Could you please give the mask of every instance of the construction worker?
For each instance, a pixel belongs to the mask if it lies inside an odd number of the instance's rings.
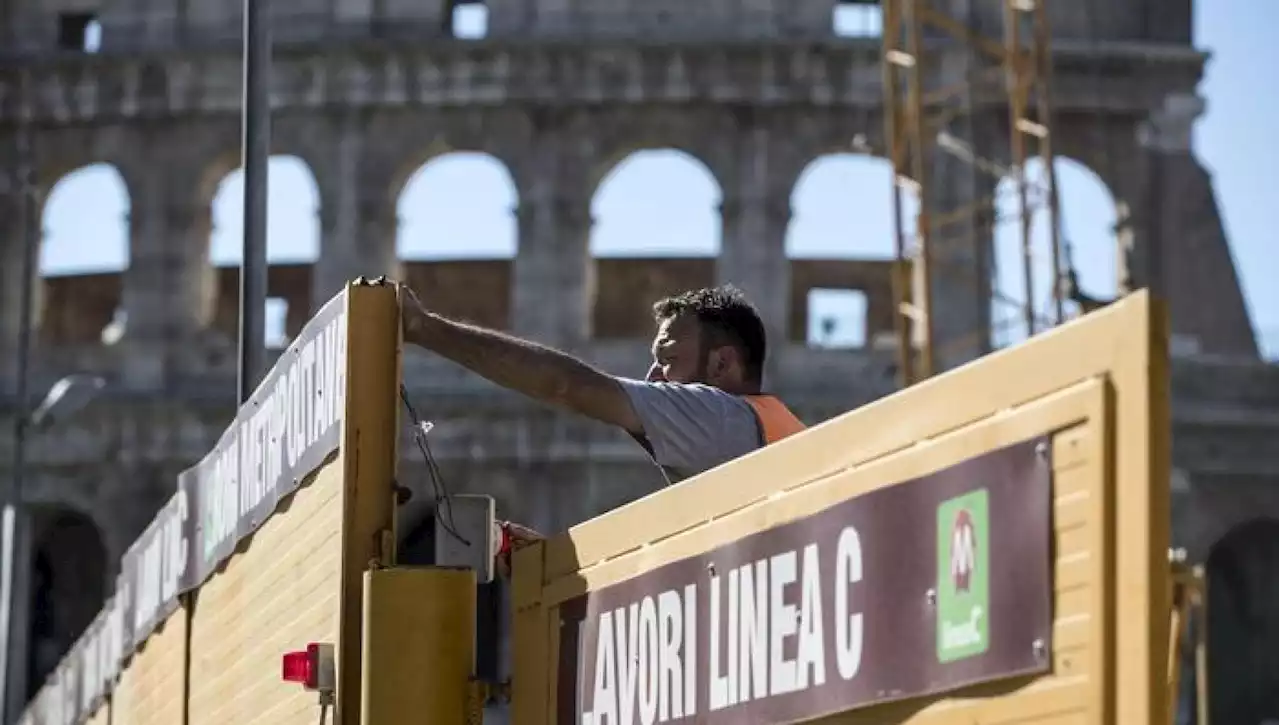
[[[657,302],[653,307],[657,332],[651,348],[653,360],[644,381],[610,375],[564,352],[498,332],[444,318],[430,311],[407,286],[401,289],[404,340],[441,355],[495,383],[535,399],[625,429],[646,449],[670,483],[694,475],[805,429],[803,424],[775,397],[760,392],[766,349],[765,329],[755,309],[740,291],[730,285],[686,292]]]

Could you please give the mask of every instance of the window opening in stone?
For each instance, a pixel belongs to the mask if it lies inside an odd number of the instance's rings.
[[[509,324],[511,277],[519,240],[518,211],[521,201],[512,175],[502,161],[481,151],[439,153],[408,176],[396,199],[396,251],[403,280],[424,294],[429,294],[436,311],[488,327],[506,328]],[[407,163],[404,172],[413,168]]]
[[[101,26],[96,17],[93,13],[76,12],[60,14],[58,20],[58,43],[59,49],[92,53],[97,52],[101,42]]]
[[[42,214],[43,237],[40,248],[39,269],[43,281],[37,289],[41,337],[47,345],[96,345],[112,321],[111,317],[122,303],[122,272],[130,265],[130,216],[131,204],[128,188],[118,171],[109,164],[99,163],[72,171],[57,181],[47,195]]]
[[[84,41],[84,50],[88,53],[95,53],[99,51],[101,47],[102,37],[102,27],[100,22],[96,18],[86,25]]]
[[[673,149],[647,149],[630,153],[604,174],[592,198],[590,251],[597,258],[712,258],[720,252],[723,225],[721,210],[723,195],[718,181],[704,163],[686,152]]]
[[[1027,331],[1023,302],[1026,296],[1022,245],[1019,225],[1021,217],[1016,183],[1012,177],[1001,180],[996,188],[996,224],[993,236],[994,262],[991,309],[992,345],[997,348],[1012,345],[1052,325],[1054,317],[1053,253],[1048,218],[1048,176],[1040,158],[1032,158],[1026,162],[1028,209],[1031,219],[1030,247],[1036,329]],[[1113,300],[1118,289],[1117,203],[1106,184],[1088,166],[1067,157],[1059,157],[1054,161],[1059,197],[1058,223],[1063,250],[1063,272],[1074,269],[1079,290],[1086,297],[1098,300]],[[1079,304],[1068,300],[1064,305],[1064,315],[1068,320],[1084,312]]]
[[[269,349],[283,349],[289,342],[287,331],[288,301],[283,298],[271,297],[265,301],[264,322],[264,344]]]
[[[788,257],[792,259],[893,259],[895,254],[892,195],[892,166],[886,159],[855,153],[834,153],[819,157],[808,164],[795,183],[791,197],[792,217],[788,225],[785,243]],[[903,193],[903,221],[908,240],[913,236],[919,204],[913,194]]]
[[[867,340],[867,295],[860,290],[815,288],[809,291],[807,299],[807,343],[810,347],[830,349],[848,349],[865,347]]]
[[[268,294],[281,299],[293,299],[296,314],[306,309],[310,302],[300,286],[310,274],[319,254],[321,228],[319,214],[321,202],[318,185],[307,163],[297,156],[274,155],[268,159],[267,228]],[[242,258],[244,226],[244,173],[238,168],[227,173],[212,191],[208,255],[214,267],[217,302],[214,325],[218,331],[234,339],[239,325],[239,267]],[[263,326],[271,324],[270,306]],[[327,298],[339,290],[328,291]],[[264,335],[270,346],[270,335]]]
[[[466,0],[453,0],[449,5],[447,22],[449,23],[450,35],[456,38],[466,40],[475,40],[484,38],[488,35],[489,15],[489,8],[482,2],[474,2]]]
[[[55,276],[122,271],[128,267],[130,258],[129,221],[131,202],[128,188],[116,168],[107,163],[98,163],[75,170],[58,180],[47,195],[42,218],[44,236],[40,251],[39,266],[42,276]]]
[[[725,213],[732,219],[735,209],[724,209],[724,196],[719,182],[703,161],[682,150],[669,149],[641,149],[622,158],[612,167],[602,166],[598,171],[600,180],[590,202],[590,248],[594,278],[591,287],[593,336],[602,339],[649,339],[654,332],[650,303],[668,295],[712,285],[716,278],[716,257],[720,253]]]
[[[863,0],[845,0],[836,5],[832,13],[833,31],[837,37],[858,38],[879,38],[883,31],[883,20],[882,9],[878,0],[867,2]]]
[[[518,243],[516,211],[520,201],[514,181],[506,166],[496,158],[483,152],[449,152],[433,158],[409,176],[397,199],[396,206],[399,222],[396,238],[397,256],[402,261],[450,260],[489,260],[510,259],[515,256]]]
[[[314,262],[319,256],[320,223],[319,219],[320,199],[318,186],[308,164],[296,156],[274,155],[267,160],[270,183],[268,187],[267,256],[270,263]],[[210,235],[209,260],[219,267],[238,266],[242,258],[244,219],[244,177],[242,168],[235,168],[219,182],[211,202],[213,227]]]

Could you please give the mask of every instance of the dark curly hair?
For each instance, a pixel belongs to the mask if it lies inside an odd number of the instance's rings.
[[[657,301],[652,309],[657,322],[686,315],[693,316],[700,324],[703,349],[727,345],[734,347],[741,356],[748,381],[757,385],[761,384],[766,353],[766,333],[759,314],[742,291],[730,284],[689,291]]]

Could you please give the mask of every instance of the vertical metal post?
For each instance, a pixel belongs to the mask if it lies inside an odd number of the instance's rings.
[[[239,401],[244,404],[257,385],[265,368],[265,310],[267,279],[267,192],[271,123],[270,95],[271,47],[269,16],[264,0],[244,0],[244,52],[243,59],[242,154],[244,173],[244,233],[240,280]]]
[[[19,130],[19,186],[22,198],[23,247],[19,331],[17,355],[13,439],[14,452],[12,474],[4,493],[0,554],[3,579],[0,583],[0,631],[4,638],[0,651],[0,722],[12,722],[22,705],[25,693],[17,691],[25,687],[24,661],[15,661],[11,655],[23,655],[27,652],[25,608],[14,603],[27,592],[19,592],[22,583],[17,575],[20,557],[26,555],[23,544],[25,540],[26,512],[23,502],[26,435],[29,421],[28,409],[30,360],[36,265],[41,232],[30,127],[25,122]]]
[[[1039,82],[1037,97],[1037,111],[1039,124],[1046,130],[1040,141],[1040,155],[1046,171],[1048,223],[1050,236],[1053,281],[1054,325],[1061,325],[1065,320],[1063,275],[1065,264],[1059,219],[1060,202],[1052,141],[1052,124],[1051,82],[1053,63],[1050,47],[1051,35],[1045,0],[1039,0],[1035,5],[1034,16],[1035,72]]]
[[[1195,578],[1199,606],[1195,610],[1195,627],[1197,634],[1195,642],[1196,720],[1197,725],[1209,725],[1210,699],[1208,661],[1208,594],[1207,590],[1208,582],[1203,565],[1197,565],[1193,571]]]
[[[1023,311],[1028,337],[1036,335],[1035,290],[1031,230],[1033,213],[1028,196],[1025,143],[1022,127],[1027,105],[1028,83],[1025,58],[1021,37],[1021,11],[1017,6],[1019,0],[1004,0],[1005,46],[1004,60],[1008,93],[1009,127],[1011,150],[1011,170],[1015,177],[1019,206],[1019,238],[1022,255],[1022,269],[1024,276],[1024,290]]]
[[[883,3],[882,56],[882,71],[885,97],[884,112],[886,147],[892,167],[892,208],[896,264],[892,281],[895,328],[899,358],[899,383],[904,388],[916,383],[915,358],[912,336],[912,317],[909,313],[912,302],[910,268],[910,261],[903,221],[902,178],[907,175],[902,127],[904,123],[901,101],[902,91],[897,69],[904,53],[899,48],[902,33],[900,15],[899,0],[888,0]]]
[[[929,211],[931,203],[929,177],[929,159],[926,155],[926,142],[923,95],[923,36],[922,27],[926,6],[922,0],[907,0],[903,4],[902,22],[907,26],[906,37],[907,52],[915,61],[909,65],[907,90],[909,135],[916,141],[911,149],[912,175],[919,190],[919,210],[916,230],[919,292],[915,299],[916,324],[922,325],[923,331],[918,373],[920,379],[930,378],[935,370],[934,343],[932,249],[933,221]]]

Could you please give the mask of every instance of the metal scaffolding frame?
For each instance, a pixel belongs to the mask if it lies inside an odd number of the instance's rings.
[[[936,363],[932,284],[934,269],[933,238],[944,223],[984,213],[995,201],[988,196],[956,209],[931,209],[930,153],[938,150],[969,163],[977,172],[1013,179],[1017,191],[1019,240],[1022,248],[1023,299],[1017,301],[1029,334],[1037,333],[1036,293],[1033,269],[1032,220],[1038,208],[1047,211],[1053,275],[1053,315],[1048,324],[1060,324],[1064,318],[1062,245],[1059,236],[1059,202],[1052,143],[1050,30],[1045,0],[1003,0],[1004,38],[998,41],[975,32],[966,22],[947,15],[924,0],[883,0],[883,78],[886,153],[893,166],[893,207],[897,264],[893,284],[900,381],[904,387],[934,375]],[[1009,166],[983,158],[978,150],[944,132],[946,124],[969,111],[970,85],[987,72],[981,71],[961,83],[938,88],[926,88],[926,37],[932,45],[936,36],[966,48],[973,56],[996,62],[1003,77],[1009,120]],[[1047,178],[1038,195],[1044,203],[1033,201],[1025,164],[1034,155],[1042,160]],[[907,235],[903,215],[903,193],[915,193],[920,203],[914,238]],[[989,335],[988,329],[973,334]]]
[[[1167,675],[1167,693],[1168,711],[1177,723],[1182,686],[1185,647],[1189,648],[1193,661],[1191,676],[1194,693],[1194,705],[1193,722],[1197,725],[1209,725],[1208,656],[1208,605],[1207,582],[1204,566],[1188,564],[1185,549],[1170,549],[1169,554],[1171,597]]]

